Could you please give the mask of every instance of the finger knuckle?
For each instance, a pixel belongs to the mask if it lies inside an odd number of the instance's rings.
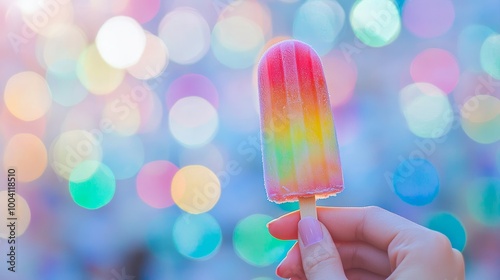
[[[365,226],[368,220],[372,218],[382,214],[385,210],[381,208],[378,206],[367,206],[362,209],[361,213],[361,217],[360,221],[357,225],[355,232],[355,238],[359,240],[363,240],[366,233],[365,232]]]
[[[379,213],[383,211],[384,211],[381,207],[377,206],[368,206],[366,207],[365,208],[366,212],[373,213]]]
[[[335,256],[334,252],[333,251],[328,249],[323,246],[318,246],[313,249],[313,251],[304,259],[303,264],[304,270],[309,271],[313,271],[317,269],[317,268],[330,263],[334,260]]]
[[[451,252],[452,248],[451,243],[447,236],[439,232],[435,231],[434,231],[432,236],[434,241],[433,243],[433,247],[434,245],[436,249],[439,249],[446,252]]]

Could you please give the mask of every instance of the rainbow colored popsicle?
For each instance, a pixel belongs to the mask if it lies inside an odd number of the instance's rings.
[[[337,194],[343,190],[343,181],[337,142],[327,88],[320,58],[312,48],[304,43],[293,40],[287,40],[274,45],[263,55],[258,68],[258,76],[260,99],[262,148],[265,183],[268,199],[277,203],[296,201],[302,197],[324,198]]]

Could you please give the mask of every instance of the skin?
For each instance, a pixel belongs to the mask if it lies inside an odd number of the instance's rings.
[[[278,276],[295,280],[307,279],[311,280],[342,279],[413,279],[460,280],[464,279],[464,261],[461,253],[452,247],[447,237],[440,233],[426,228],[388,211],[378,207],[346,208],[336,208],[318,207],[318,214],[323,236],[322,240],[306,247],[299,235],[299,226],[300,214],[296,212],[290,213],[270,222],[268,226],[270,233],[277,238],[285,240],[298,240],[278,267],[276,272]]]

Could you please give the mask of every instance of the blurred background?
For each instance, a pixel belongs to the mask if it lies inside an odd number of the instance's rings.
[[[464,254],[468,279],[500,279],[500,22],[498,1],[434,0],[316,0],[304,1],[282,0],[259,1],[247,0],[118,0],[108,1],[86,0],[0,0],[0,38],[2,103],[0,107],[2,166],[0,190],[0,279],[277,279],[273,270],[294,243],[273,239],[266,230],[267,221],[298,208],[296,202],[279,205],[267,201],[263,180],[259,128],[259,114],[255,67],[264,51],[272,44],[291,37],[309,43],[322,58],[331,98],[346,188],[340,195],[317,202],[329,206],[355,206],[378,205],[448,236],[453,246]],[[16,273],[8,272],[7,179],[9,167],[16,170]]]

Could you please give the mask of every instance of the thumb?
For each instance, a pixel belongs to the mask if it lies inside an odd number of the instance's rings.
[[[299,243],[302,260],[303,269],[308,280],[341,279],[347,279],[345,275],[340,256],[330,234],[323,224],[313,217],[305,217],[299,221],[298,227],[299,231]]]

